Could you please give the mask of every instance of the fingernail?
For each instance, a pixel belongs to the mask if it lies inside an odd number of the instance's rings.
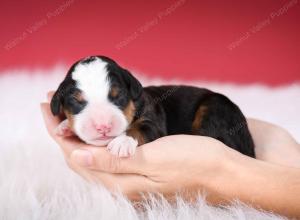
[[[71,155],[72,159],[73,160],[78,164],[82,166],[91,166],[93,161],[93,157],[92,153],[87,150],[77,149],[79,150],[74,150]]]

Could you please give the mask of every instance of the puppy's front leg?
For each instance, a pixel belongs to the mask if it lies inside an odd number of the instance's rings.
[[[152,141],[158,138],[166,135],[166,132],[162,131],[162,129],[158,128],[154,123],[148,120],[140,119],[132,124],[131,124],[131,125],[127,131],[123,134],[115,138],[109,143],[107,147],[110,152],[115,155],[122,157],[126,157],[134,155],[137,146],[139,146]]]
[[[114,155],[121,157],[126,157],[130,156],[134,154],[137,146],[138,146],[138,141],[132,137],[131,136],[127,136],[125,133],[116,137],[107,145],[107,149]]]

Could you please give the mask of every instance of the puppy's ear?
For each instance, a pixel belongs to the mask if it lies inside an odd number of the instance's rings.
[[[132,98],[134,100],[138,99],[141,95],[142,94],[143,88],[141,84],[128,70],[124,69],[123,70],[123,78],[128,87],[129,90]]]
[[[62,98],[63,94],[62,83],[54,94],[51,100],[50,106],[52,114],[56,116],[56,115],[60,114],[61,110]]]

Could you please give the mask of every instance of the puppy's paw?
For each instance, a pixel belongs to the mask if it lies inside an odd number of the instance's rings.
[[[128,157],[132,155],[134,155],[136,148],[138,144],[137,140],[136,140],[129,136],[123,134],[123,135],[118,136],[111,141],[107,146],[108,150],[114,155],[121,157]]]
[[[74,134],[71,129],[69,125],[69,123],[67,119],[65,119],[65,120],[61,122],[58,126],[55,131],[56,134],[60,136],[64,136],[66,137],[74,135]]]

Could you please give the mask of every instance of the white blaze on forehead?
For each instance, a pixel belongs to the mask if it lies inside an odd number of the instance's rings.
[[[106,68],[107,64],[107,63],[98,58],[97,59],[88,63],[84,64],[79,63],[75,68],[74,72],[72,73],[72,77],[76,82],[77,88],[79,88],[84,94],[85,98],[89,101],[96,100],[100,101],[104,101],[107,100],[107,96],[109,92],[109,87],[110,89],[108,78],[107,79],[108,73]]]

